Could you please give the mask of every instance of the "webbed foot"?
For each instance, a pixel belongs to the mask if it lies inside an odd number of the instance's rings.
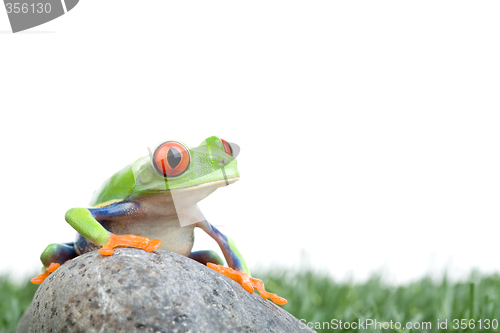
[[[148,252],[151,252],[157,249],[161,245],[161,241],[158,239],[151,239],[144,237],[133,235],[121,235],[111,234],[106,245],[97,251],[102,255],[112,255],[114,252],[113,248],[120,247],[129,247],[140,248]]]
[[[266,291],[263,284],[261,280],[253,278],[249,275],[243,272],[234,270],[232,268],[219,265],[211,263],[207,263],[207,266],[213,269],[235,281],[242,285],[244,289],[251,293],[254,293],[254,289],[258,290],[262,298],[267,299],[271,299],[275,303],[281,305],[286,304],[287,300],[275,294]]]
[[[54,263],[54,262],[50,264],[48,268],[46,268],[45,272],[36,276],[35,278],[31,279],[31,282],[34,284],[40,284],[53,272],[58,268],[60,267],[60,264],[58,263]]]

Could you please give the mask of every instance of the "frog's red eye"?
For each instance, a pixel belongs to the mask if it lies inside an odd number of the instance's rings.
[[[171,177],[178,176],[185,172],[188,168],[190,163],[190,154],[188,148],[179,142],[171,141],[167,141],[157,146],[153,154],[152,161],[155,168],[159,173],[167,177]]]
[[[239,153],[239,149],[238,145],[234,144],[235,143],[230,143],[223,139],[220,139],[224,147],[224,149],[225,153],[233,157],[236,157]]]

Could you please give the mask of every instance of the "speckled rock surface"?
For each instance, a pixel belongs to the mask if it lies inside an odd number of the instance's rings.
[[[300,329],[298,320],[275,304],[261,298],[257,293],[251,294],[247,292],[238,284],[215,271],[188,258],[169,252],[159,250],[151,253],[135,249],[117,249],[114,255],[106,257],[94,252],[85,254],[63,265],[46,279],[40,286],[29,309],[25,313],[18,326],[18,333],[31,332],[35,333],[50,332],[239,332],[313,332],[308,329]]]

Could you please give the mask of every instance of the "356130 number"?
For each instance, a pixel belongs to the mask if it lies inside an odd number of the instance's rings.
[[[40,14],[45,13],[50,13],[51,11],[51,4],[49,3],[30,3],[32,4],[24,3],[6,3],[5,5],[8,14],[13,13],[25,13],[23,14],[30,13],[36,13]]]
[[[460,328],[464,330],[467,329],[474,329],[478,324],[479,329],[489,329],[491,328],[496,330],[499,326],[498,320],[496,319],[491,320],[489,319],[484,319],[476,321],[473,319],[468,320],[466,319],[454,319],[453,322],[453,329],[457,330],[458,329]]]

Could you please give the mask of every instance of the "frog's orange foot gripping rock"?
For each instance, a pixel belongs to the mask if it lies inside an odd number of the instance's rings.
[[[60,267],[60,264],[58,263],[54,263],[54,262],[50,264],[48,268],[46,268],[45,272],[30,280],[34,284],[41,284],[48,276],[58,268]]]
[[[97,251],[103,255],[112,255],[114,252],[113,248],[120,247],[129,247],[140,248],[148,252],[151,252],[157,249],[161,245],[161,241],[158,239],[151,239],[144,237],[133,235],[121,235],[111,234],[106,245]]]
[[[286,304],[287,300],[275,294],[267,292],[264,288],[262,281],[258,279],[253,278],[247,274],[240,271],[236,271],[231,268],[211,263],[207,263],[207,266],[213,269],[235,281],[242,285],[244,289],[251,293],[254,293],[254,289],[258,290],[262,298],[266,299],[270,298],[274,303],[281,305]]]

